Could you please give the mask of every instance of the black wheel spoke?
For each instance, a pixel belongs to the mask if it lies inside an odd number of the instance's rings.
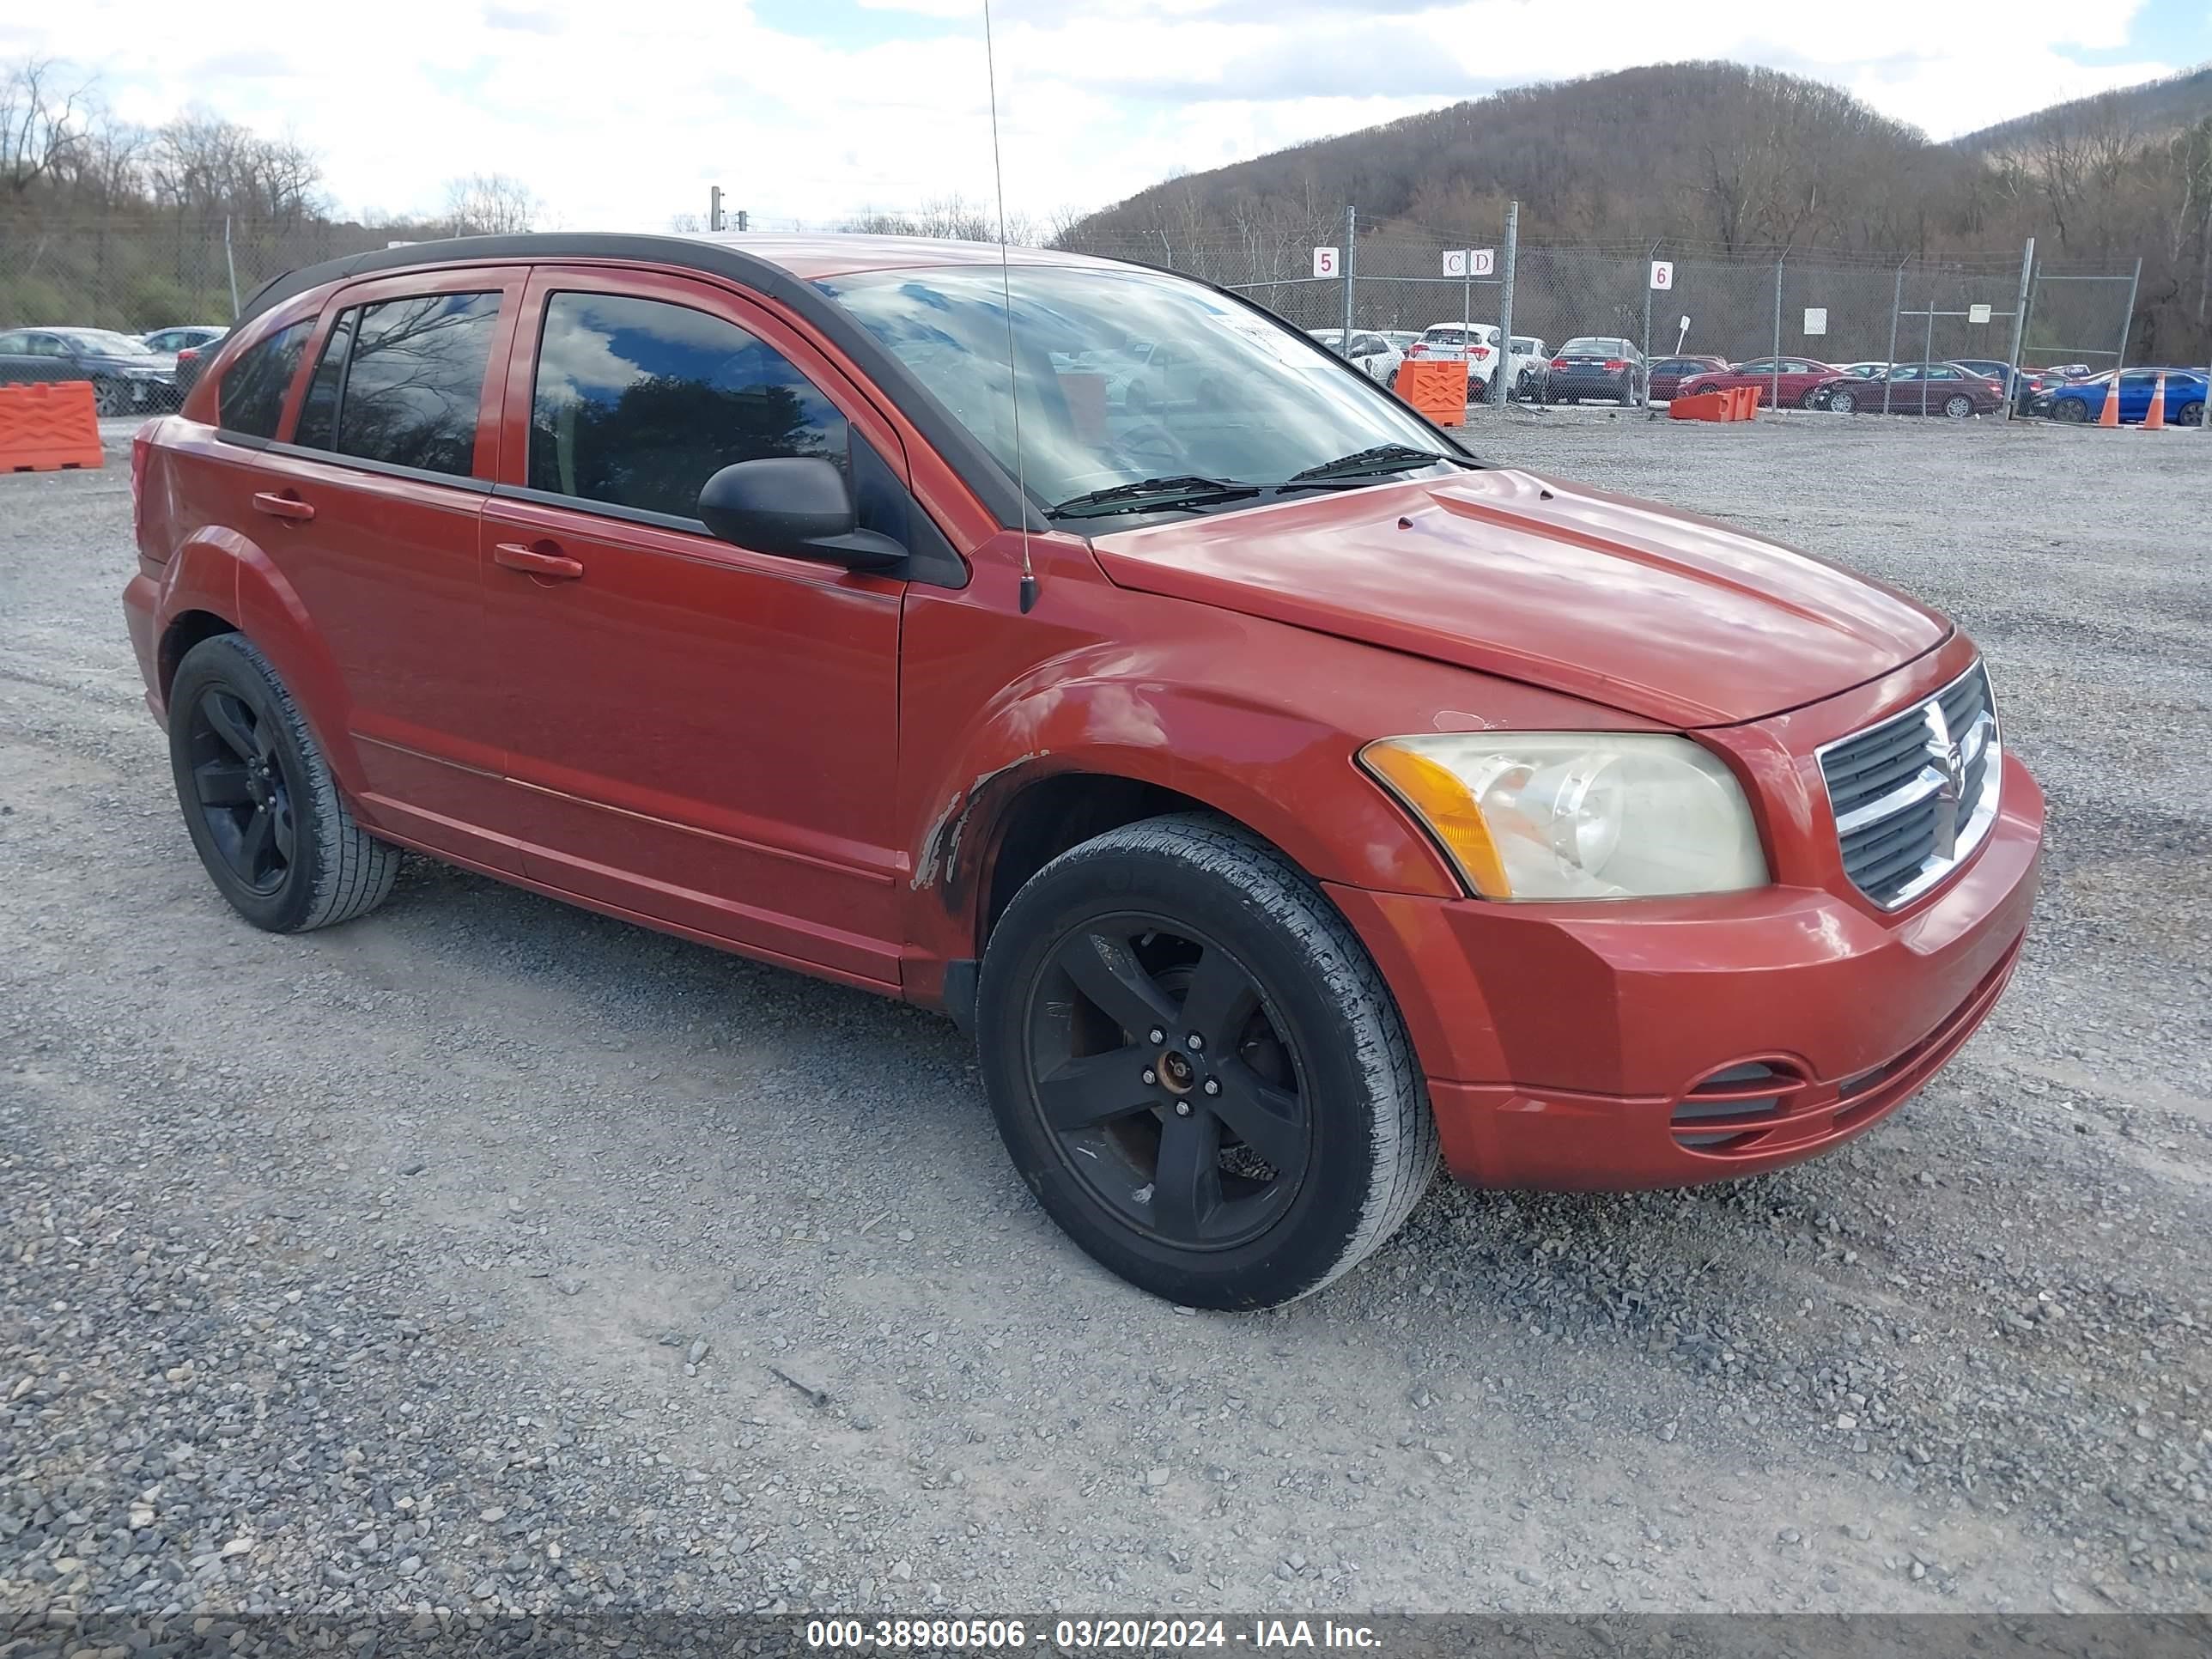
[[[220,690],[204,696],[200,706],[210,730],[242,762],[252,762],[261,758],[261,746],[254,735],[254,717],[242,701]]]
[[[1150,1048],[1131,1046],[1107,1053],[1069,1060],[1036,1084],[1037,1099],[1048,1122],[1058,1133],[1071,1133],[1149,1108],[1158,1097],[1157,1089],[1142,1082],[1143,1073],[1153,1056]]]
[[[235,807],[250,804],[247,770],[243,763],[219,758],[202,763],[194,769],[194,785],[202,805],[212,808]]]
[[[1308,1160],[1307,1132],[1300,1101],[1294,1093],[1266,1080],[1240,1059],[1224,1055],[1214,1072],[1221,1091],[1206,1103],[1238,1137],[1280,1176],[1294,1178],[1303,1173]]]
[[[264,811],[256,811],[246,822],[240,839],[238,866],[240,874],[250,882],[257,883],[264,878],[264,865],[272,848],[274,834],[270,814]]]
[[[296,830],[294,813],[289,800],[280,799],[267,814],[273,824],[275,849],[281,865],[289,867],[295,859]]]
[[[1155,1226],[1170,1239],[1185,1243],[1199,1241],[1222,1201],[1219,1165],[1219,1123],[1209,1112],[1195,1111],[1188,1116],[1168,1115],[1163,1122],[1151,1205]]]
[[[1174,1003],[1137,958],[1127,940],[1092,932],[1073,935],[1061,946],[1055,961],[1084,994],[1134,1040],[1144,1041],[1151,1029],[1170,1029],[1177,1020]]]
[[[1248,973],[1218,946],[1206,947],[1194,967],[1181,1012],[1181,1022],[1187,1031],[1200,1033],[1216,1051],[1225,1053],[1258,1002],[1258,992]]]

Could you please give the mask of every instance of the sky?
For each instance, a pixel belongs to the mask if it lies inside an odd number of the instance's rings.
[[[453,177],[495,170],[525,181],[557,228],[651,230],[705,209],[713,184],[758,228],[822,227],[866,209],[905,210],[953,194],[988,206],[994,180],[981,0],[392,0],[326,8],[289,0],[74,0],[0,16],[0,60],[37,53],[91,72],[118,114],[152,125],[191,105],[270,133],[289,132],[317,152],[342,213],[434,211]],[[1104,206],[1182,169],[1195,171],[1517,85],[1669,60],[1725,58],[1826,79],[1939,139],[2094,90],[2154,77],[2212,59],[2212,0],[991,0],[1006,205],[1034,217]]]

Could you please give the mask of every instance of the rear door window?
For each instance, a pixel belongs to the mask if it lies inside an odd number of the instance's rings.
[[[850,434],[837,408],[781,354],[737,325],[690,307],[638,297],[562,291],[547,297],[533,391],[526,482],[532,489],[695,521],[700,489],[716,471],[737,462],[776,457],[818,457],[848,467]]]
[[[352,331],[351,348],[337,388],[334,449],[341,454],[410,469],[465,477],[472,471],[479,415],[501,301],[498,292],[436,294],[389,301],[361,307]]]
[[[303,355],[313,325],[313,319],[289,325],[248,348],[225,369],[217,390],[217,425],[227,433],[265,439],[275,435],[287,392]]]

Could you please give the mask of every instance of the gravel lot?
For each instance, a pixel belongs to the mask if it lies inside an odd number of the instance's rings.
[[[1330,1292],[1270,1316],[1185,1316],[1111,1281],[1058,1237],[1006,1169],[963,1040],[933,1018],[638,930],[422,861],[367,922],[294,940],[255,933],[220,903],[182,832],[116,602],[129,562],[128,466],[0,482],[0,1615],[189,1609],[831,1608],[869,1610],[2211,1609],[2207,1230],[2212,1203],[2212,581],[2202,538],[2212,445],[2200,437],[1807,417],[1693,428],[1589,409],[1480,417],[1485,453],[1704,509],[1864,567],[1948,608],[1983,641],[2014,744],[2050,792],[2051,875],[2023,968],[1992,1024],[1921,1097],[1843,1156],[1734,1186],[1614,1200],[1436,1193],[1394,1244]]]

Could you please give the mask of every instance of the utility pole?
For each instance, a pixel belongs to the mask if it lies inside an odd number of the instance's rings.
[[[724,228],[723,209],[722,205],[723,191],[719,185],[710,187],[710,203],[708,229],[712,232],[720,232]]]

